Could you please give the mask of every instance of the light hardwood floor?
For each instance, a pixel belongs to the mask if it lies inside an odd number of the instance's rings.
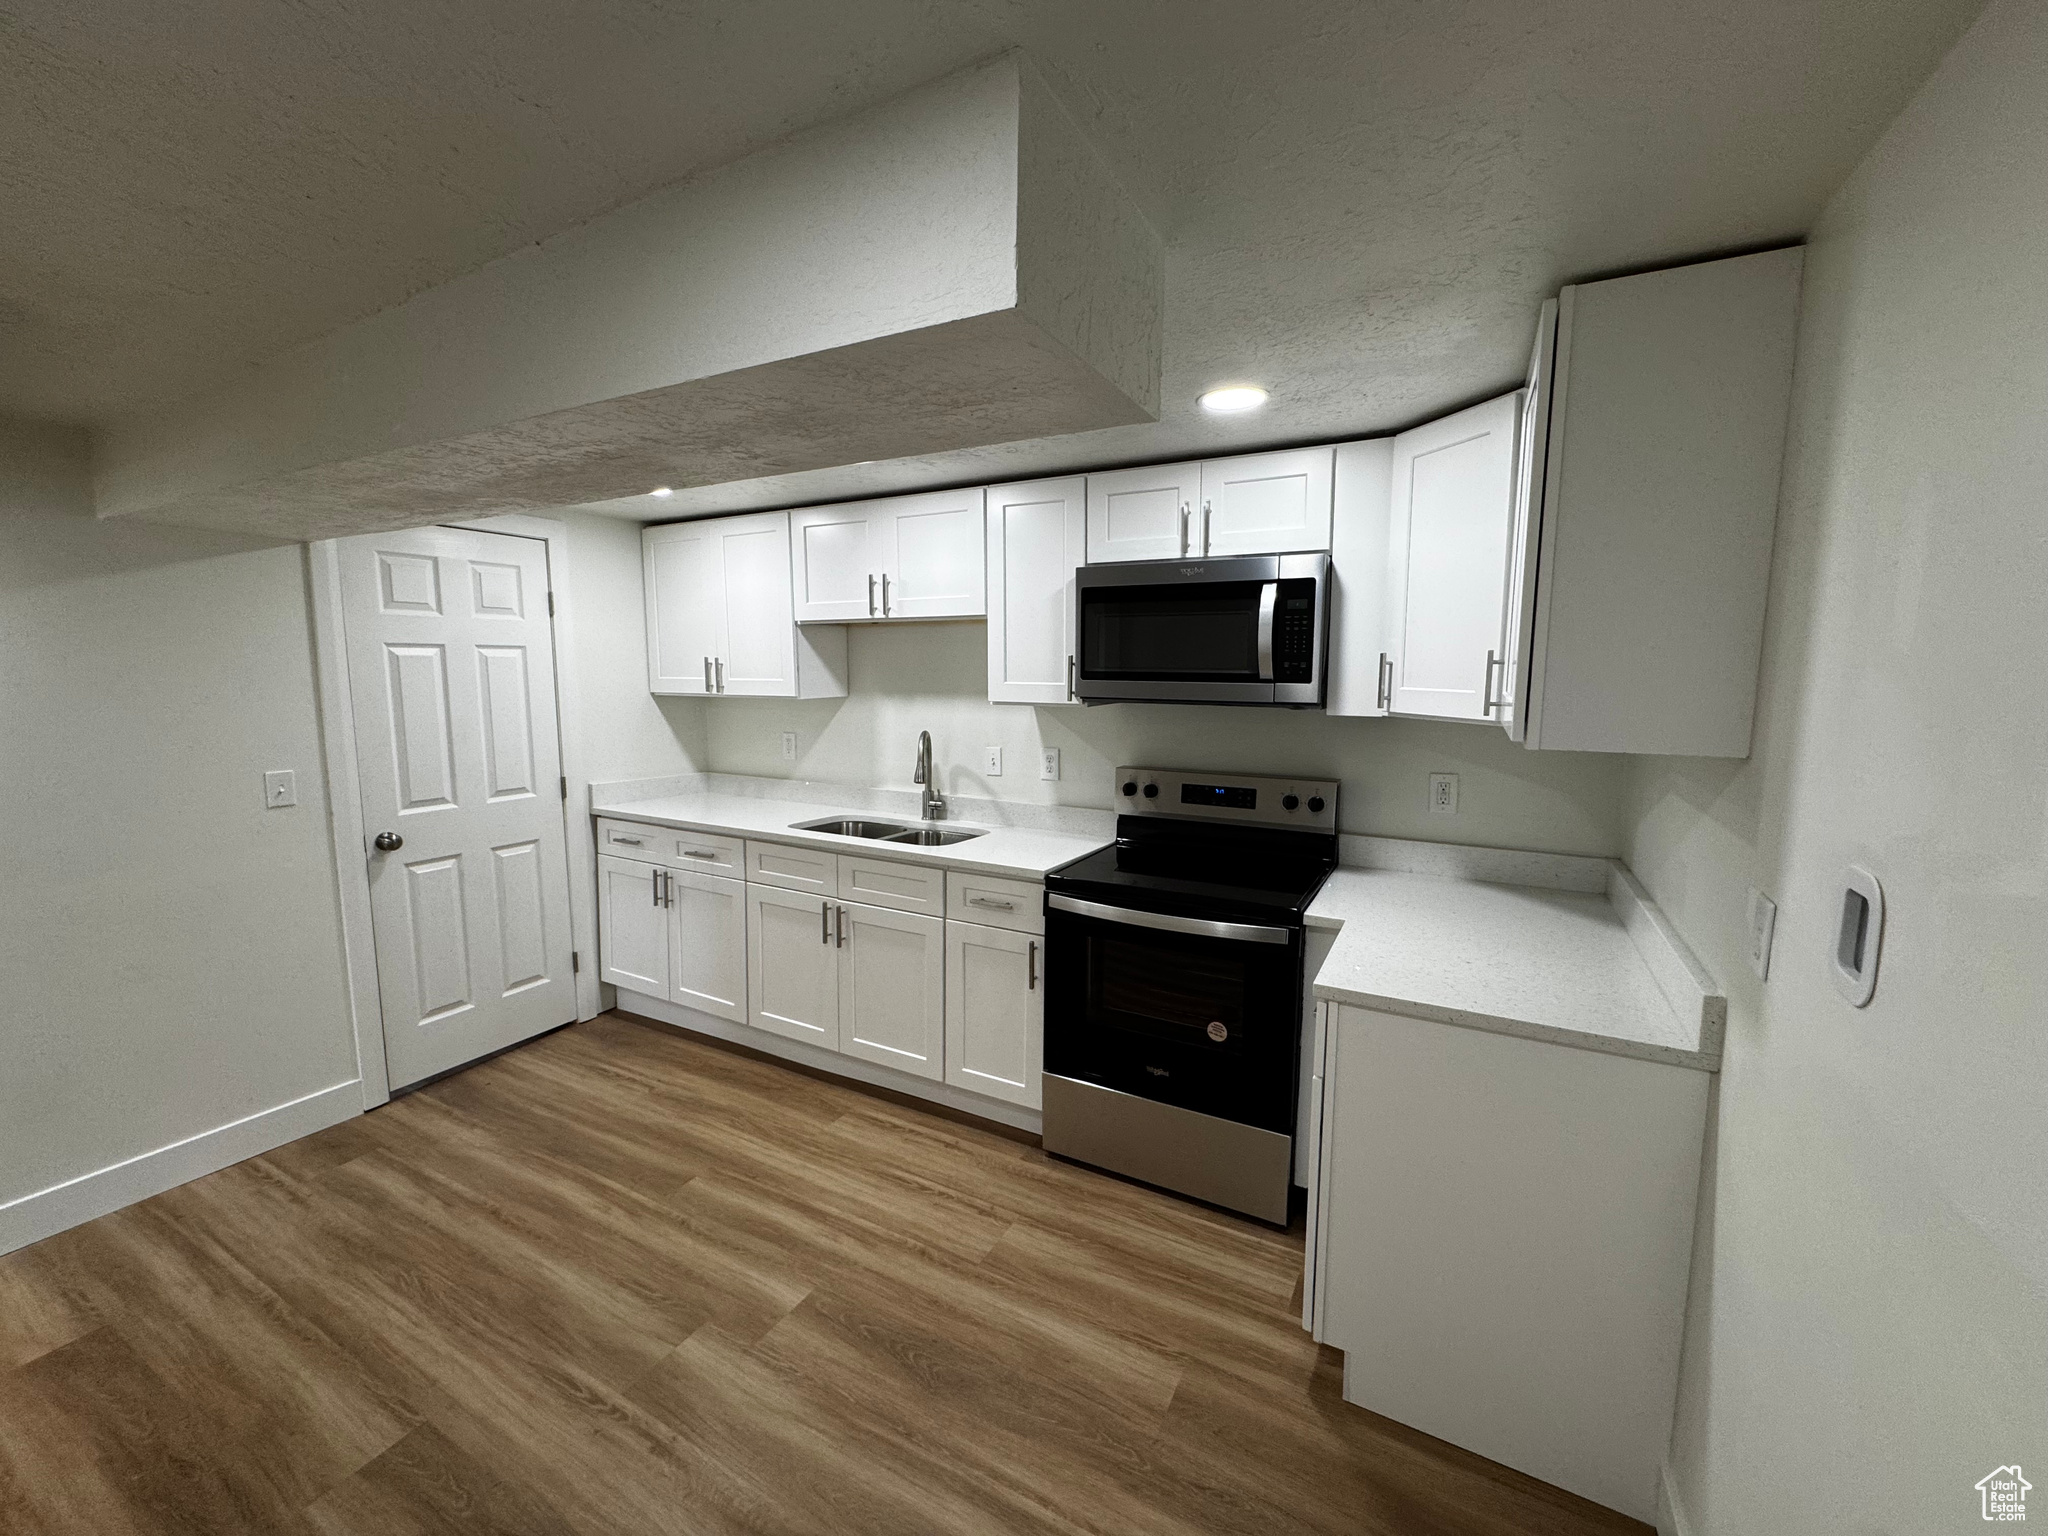
[[[640,1533],[1360,1533],[1364,1536],[1572,1536],[1649,1529],[1342,1403],[1337,1355],[1316,1348],[1297,1324],[1301,1241],[1048,1159],[1032,1147],[616,1015],[556,1033],[335,1128],[0,1259],[0,1531],[28,1533]]]

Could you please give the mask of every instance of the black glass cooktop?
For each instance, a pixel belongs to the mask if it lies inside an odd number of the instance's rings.
[[[1148,910],[1225,918],[1234,914],[1265,922],[1296,922],[1336,863],[1336,837],[1317,834],[1175,822],[1169,817],[1120,817],[1118,842],[1048,873],[1047,891]]]

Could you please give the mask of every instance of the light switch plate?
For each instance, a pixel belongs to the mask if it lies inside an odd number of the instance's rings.
[[[1432,814],[1456,814],[1458,803],[1458,775],[1450,773],[1431,773],[1429,777],[1429,808]]]
[[[783,731],[781,735],[781,758],[786,761],[795,761],[797,757],[798,736],[795,731]]]
[[[296,806],[297,800],[294,770],[272,770],[264,773],[265,808],[277,809]]]
[[[1041,759],[1041,780],[1056,781],[1060,779],[1060,748],[1043,748]]]
[[[1749,964],[1759,979],[1767,979],[1777,910],[1775,902],[1753,886],[1749,891]]]
[[[998,746],[990,746],[985,749],[985,761],[984,772],[986,777],[998,777],[1002,775],[1002,748]]]

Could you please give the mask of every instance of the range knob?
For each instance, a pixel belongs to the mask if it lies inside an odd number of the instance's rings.
[[[1126,797],[1133,796],[1137,793],[1138,785],[1133,781],[1125,781],[1121,786],[1121,794]]]
[[[1143,788],[1143,795],[1148,799],[1157,797],[1159,791],[1157,783],[1147,783]]]
[[[1297,809],[1301,803],[1298,796],[1292,793],[1287,793],[1282,798],[1281,804],[1285,810],[1291,812]]]
[[[1311,796],[1308,802],[1308,807],[1311,813],[1320,813],[1325,807],[1325,800],[1319,796]]]

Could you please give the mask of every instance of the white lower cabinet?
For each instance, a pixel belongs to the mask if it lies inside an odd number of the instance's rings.
[[[669,928],[670,1000],[734,1022],[747,1021],[747,889],[742,881],[688,871],[664,870]]]
[[[598,856],[601,980],[646,995],[667,998],[670,986],[669,918],[661,899],[660,875],[666,873],[655,865],[610,855]]]
[[[1033,934],[955,921],[946,924],[945,1031],[945,1080],[951,1085],[1035,1109],[1040,1108],[1043,1030],[1042,940]]]
[[[932,1080],[943,1080],[945,925],[939,918],[850,903],[835,904],[835,940],[842,946],[838,963],[839,1029],[838,1048],[842,1053]]]
[[[840,1007],[839,956],[834,940],[834,903],[823,898],[768,886],[747,885],[749,1023],[758,1028],[832,1049],[838,1048]]]

